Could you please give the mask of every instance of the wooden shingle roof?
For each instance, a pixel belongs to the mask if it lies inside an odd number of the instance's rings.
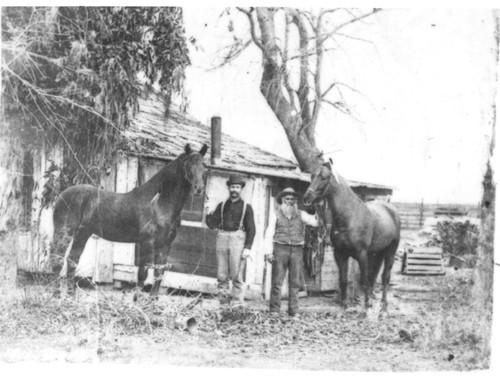
[[[197,151],[206,143],[210,148],[211,136],[210,127],[190,117],[184,113],[171,109],[168,120],[165,118],[163,101],[157,93],[151,92],[139,100],[139,112],[133,118],[131,127],[125,133],[127,141],[125,149],[128,154],[142,157],[146,157],[164,160],[173,160],[184,151],[187,142]],[[222,133],[221,149],[222,153],[221,162],[216,166],[209,164],[207,166],[225,170],[236,171],[244,173],[289,178],[309,182],[311,178],[309,174],[301,172],[296,163],[266,151],[226,134]],[[348,180],[351,187],[363,187],[393,189],[388,186]]]
[[[147,97],[139,100],[139,112],[133,118],[131,127],[125,133],[127,140],[126,150],[128,154],[165,160],[172,160],[182,153],[187,142],[197,151],[205,142],[210,148],[211,134],[210,127],[178,111],[171,109],[168,120],[164,116],[164,105],[158,94],[150,93]],[[250,173],[256,173],[273,176],[307,179],[309,175],[302,173],[294,162],[271,153],[226,134],[222,133],[221,148],[222,152],[221,161],[216,167],[223,169],[228,169]]]

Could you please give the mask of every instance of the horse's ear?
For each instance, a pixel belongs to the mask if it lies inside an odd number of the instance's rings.
[[[331,171],[332,170],[332,166],[331,166],[330,162],[325,162],[321,165],[327,168]]]
[[[333,166],[333,161],[331,157],[329,159],[330,164]]]
[[[199,152],[200,155],[203,156],[205,155],[208,149],[208,145],[206,144],[205,143]]]
[[[185,149],[185,153],[188,155],[192,153],[192,149],[189,143],[187,145],[186,143]]]

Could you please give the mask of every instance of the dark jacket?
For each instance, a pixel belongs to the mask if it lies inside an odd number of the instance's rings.
[[[221,218],[221,208],[223,203],[219,203],[215,211],[212,213],[206,216],[206,224],[211,229],[215,229],[215,228],[226,231],[237,231],[239,228],[243,211],[243,201],[241,198],[235,202],[229,200],[225,202],[223,213],[223,221]],[[247,207],[243,221],[243,229],[246,233],[244,248],[251,249],[255,235],[255,227],[253,211],[251,205],[247,203]]]

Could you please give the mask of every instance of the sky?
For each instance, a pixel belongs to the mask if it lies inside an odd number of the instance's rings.
[[[495,99],[496,80],[494,20],[490,9],[411,9],[386,9],[363,23],[353,25],[344,31],[357,39],[339,38],[339,47],[325,59],[325,75],[347,84],[357,91],[344,94],[356,116],[355,120],[324,106],[317,127],[317,144],[327,157],[331,157],[338,172],[348,179],[384,184],[395,187],[393,201],[424,201],[430,203],[479,203],[481,195],[481,181],[485,168],[492,127],[492,105]],[[262,70],[260,50],[253,45],[230,64],[212,71],[223,48],[232,42],[227,17],[219,18],[224,8],[185,8],[184,13],[187,34],[196,38],[198,49],[191,48],[192,65],[187,71],[187,93],[190,104],[189,112],[201,121],[208,122],[213,115],[221,116],[223,131],[247,142],[290,159],[294,159],[282,127],[258,90]],[[232,17],[236,33],[244,37],[248,32],[246,19],[237,14]]]

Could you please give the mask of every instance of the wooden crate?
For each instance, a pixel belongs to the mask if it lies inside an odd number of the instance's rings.
[[[406,249],[403,256],[401,272],[407,275],[445,275],[441,248],[435,247],[412,247]]]

